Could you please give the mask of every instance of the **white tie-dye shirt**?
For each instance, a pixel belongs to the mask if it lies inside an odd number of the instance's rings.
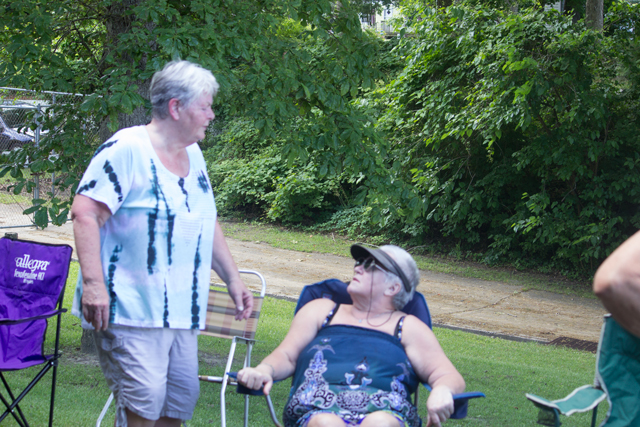
[[[105,282],[110,299],[110,322],[114,324],[142,327],[168,327],[176,329],[201,329],[204,325],[207,304],[216,213],[215,203],[202,154],[196,143],[187,147],[190,165],[189,174],[183,179],[165,168],[152,147],[146,128],[138,126],[120,130],[98,148],[78,187],[77,193],[103,203],[110,209],[112,215],[100,230],[101,256]],[[81,318],[82,274],[78,278],[72,313]]]

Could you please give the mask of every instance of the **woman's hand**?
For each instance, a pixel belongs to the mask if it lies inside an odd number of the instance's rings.
[[[263,393],[268,396],[273,383],[274,368],[268,364],[262,363],[255,368],[244,368],[238,372],[237,377],[238,382],[249,389],[258,390],[264,386]]]
[[[103,281],[96,284],[91,284],[87,280],[83,280],[83,291],[81,299],[82,311],[85,320],[92,325],[98,331],[105,330],[108,328],[110,315],[109,308],[110,299]]]
[[[254,302],[253,295],[238,276],[238,280],[232,281],[227,286],[231,297],[236,304],[235,319],[239,321],[240,320],[249,319],[252,313]]]
[[[426,404],[428,413],[428,417],[426,427],[434,426],[435,427],[441,427],[442,423],[450,417],[454,410],[454,405],[452,392],[448,387],[442,386],[436,386],[431,392]]]

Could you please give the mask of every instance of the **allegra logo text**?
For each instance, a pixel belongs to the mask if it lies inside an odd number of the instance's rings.
[[[30,254],[26,254],[21,258],[19,257],[15,258],[16,263],[16,267],[30,269],[32,273],[36,270],[41,270],[46,271],[47,267],[50,263],[49,261],[35,260],[30,259]]]

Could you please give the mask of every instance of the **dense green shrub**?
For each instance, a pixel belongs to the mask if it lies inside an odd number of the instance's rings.
[[[210,151],[222,160],[209,163],[218,199],[225,209],[255,213],[269,220],[315,225],[316,230],[340,230],[357,239],[400,242],[410,240],[413,246],[439,241],[461,253],[481,254],[486,263],[507,262],[523,266],[546,266],[589,275],[609,252],[640,226],[640,124],[639,120],[640,46],[634,31],[640,19],[637,6],[616,2],[607,9],[604,32],[592,32],[571,17],[534,8],[512,13],[509,8],[488,8],[475,1],[437,10],[412,6],[420,2],[407,2],[406,15],[412,18],[404,32],[411,35],[382,46],[374,63],[394,80],[376,89],[351,92],[351,99],[330,111],[319,105],[310,109],[311,114],[265,140],[257,122],[230,119]],[[327,60],[321,45],[309,48],[311,58]]]
[[[425,211],[416,219],[467,245],[479,245],[487,249],[487,260],[533,259],[588,272],[637,227],[637,208],[640,198],[638,96],[637,58],[640,46],[632,30],[640,17],[635,6],[617,4],[608,11],[605,35],[586,30],[584,26],[558,14],[531,9],[517,14],[462,5],[438,11],[426,10],[413,27],[415,37],[406,39],[403,49],[408,65],[380,98],[387,102],[386,116],[378,123],[396,142],[394,157],[410,156],[407,166]]]
[[[288,163],[281,154],[283,142],[278,140],[267,140],[270,144],[257,137],[257,132],[249,120],[230,120],[217,135],[208,139],[207,144],[210,148],[204,152],[209,174],[216,196],[217,207],[222,214],[232,216],[245,214],[270,220],[291,223],[307,221],[318,216],[324,217],[326,212],[333,212],[344,202],[343,175],[320,176],[318,168],[310,157],[303,163],[299,161]]]

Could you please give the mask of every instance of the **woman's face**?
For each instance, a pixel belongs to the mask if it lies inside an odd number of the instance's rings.
[[[209,124],[215,117],[211,107],[213,98],[211,94],[204,93],[190,104],[188,108],[180,108],[180,120],[187,136],[187,134],[190,142],[195,142],[204,139],[206,130]]]
[[[358,260],[354,268],[354,274],[351,282],[349,285],[349,289],[355,292],[360,290],[369,295],[372,291],[371,286],[375,290],[385,283],[386,276],[385,271],[382,267],[374,262],[370,264],[365,260]]]

